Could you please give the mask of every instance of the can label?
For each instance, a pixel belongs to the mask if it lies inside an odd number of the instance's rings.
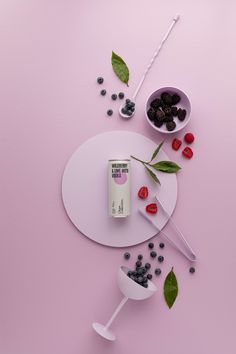
[[[109,192],[108,201],[109,215],[115,217],[126,217],[130,215],[130,160],[109,160],[108,165],[108,184]]]

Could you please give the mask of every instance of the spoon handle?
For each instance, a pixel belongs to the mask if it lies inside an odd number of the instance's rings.
[[[173,18],[172,22],[163,38],[153,56],[150,61],[150,62],[145,71],[135,91],[133,95],[133,99],[134,101],[145,79],[147,74],[156,58],[160,52],[165,42],[169,36],[174,26],[178,20],[180,16],[178,15],[177,15]]]

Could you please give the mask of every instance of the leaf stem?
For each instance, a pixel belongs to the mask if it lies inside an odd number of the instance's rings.
[[[142,163],[142,164],[146,164],[148,163],[144,161],[137,158],[132,155],[130,157]]]

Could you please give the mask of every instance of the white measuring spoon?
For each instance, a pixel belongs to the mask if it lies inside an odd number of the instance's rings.
[[[171,24],[163,38],[158,48],[155,52],[140,81],[134,93],[131,101],[134,102],[138,93],[140,90],[143,83],[145,79],[147,74],[156,58],[160,52],[165,42],[169,36],[174,26],[178,20],[180,16],[178,15],[176,15],[173,19]],[[119,112],[120,116],[126,119],[133,117],[135,110],[132,113],[132,115],[128,115],[123,113],[121,109],[125,107],[125,104],[122,104],[119,109]]]

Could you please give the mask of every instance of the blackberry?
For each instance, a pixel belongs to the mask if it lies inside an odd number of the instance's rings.
[[[194,272],[195,274],[195,268],[194,267],[190,267],[189,272],[193,274]]]
[[[150,252],[150,256],[153,258],[154,258],[158,255],[157,254],[155,251],[151,251],[153,252]]]
[[[169,106],[172,104],[172,99],[171,95],[167,92],[163,92],[161,95],[161,98],[164,103],[165,104]]]
[[[151,280],[152,278],[152,274],[149,273],[147,276],[147,279]]]
[[[117,98],[117,94],[112,94],[111,96],[112,100],[116,100]]]
[[[103,96],[107,95],[106,94],[106,90],[104,89],[100,91],[100,94]]]
[[[159,245],[159,246],[162,250],[165,246],[165,245],[162,241]]]
[[[162,109],[164,110],[163,111],[165,114],[166,115],[168,116],[172,114],[172,111],[170,107],[166,107]]]
[[[125,95],[123,94],[125,93],[121,92],[119,94],[118,93],[119,99],[123,99]]]
[[[173,94],[172,97],[172,104],[175,105],[180,102],[181,99],[179,95],[177,94]]]
[[[167,123],[173,121],[174,119],[172,115],[168,115],[170,116],[165,116],[163,120],[164,123]]]
[[[150,242],[148,245],[149,249],[153,249],[154,247],[154,243]]]
[[[130,253],[129,252],[125,252],[124,254],[124,258],[127,260],[130,259]]]
[[[113,110],[109,109],[108,111],[107,109],[107,114],[108,116],[112,116],[113,112]]]
[[[156,111],[156,120],[157,118],[160,122],[160,119],[164,119],[165,115],[165,113],[159,109]]]
[[[146,270],[149,270],[151,268],[151,264],[150,263],[146,263],[145,266]]]
[[[177,116],[178,108],[176,106],[172,106],[171,109],[171,113],[173,116]]]
[[[158,260],[161,264],[164,260],[164,257],[163,256],[159,256],[158,259]]]
[[[186,110],[184,109],[179,108],[177,114],[178,118],[180,121],[184,121],[186,116]]]
[[[161,273],[161,270],[162,269],[158,268],[156,270],[155,268],[155,273],[158,277]]]
[[[167,122],[166,125],[168,131],[173,131],[176,127],[176,123],[173,121],[169,121],[171,122]]]
[[[158,97],[157,99],[153,100],[150,105],[152,108],[157,109],[160,107],[162,102],[161,101]]]
[[[97,83],[100,84],[101,84],[105,81],[104,80],[102,77],[98,77],[97,79]]]
[[[154,121],[154,125],[159,128],[163,125],[164,121],[163,123],[163,120],[159,120],[155,119]]]

